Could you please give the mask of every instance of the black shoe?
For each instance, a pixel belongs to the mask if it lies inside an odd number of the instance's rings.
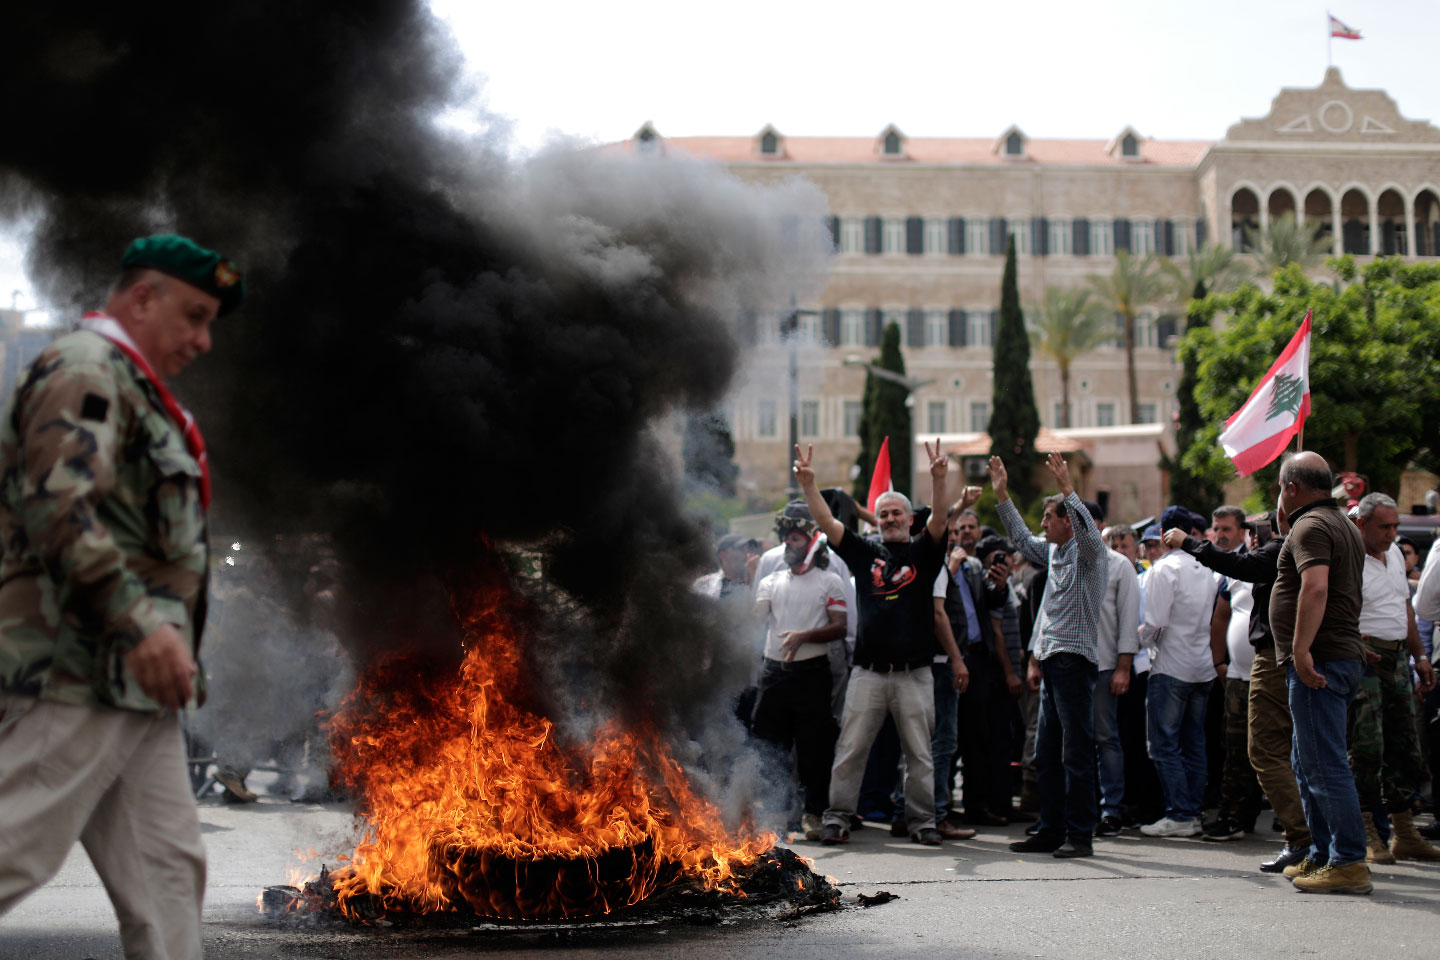
[[[1038,818],[1035,814],[1015,808],[1011,808],[1001,813],[1011,823],[1030,823],[1035,822]]]
[[[1064,841],[1052,837],[1036,835],[1022,841],[1013,842],[1009,844],[1009,849],[1014,852],[1027,852],[1052,853],[1058,850],[1064,845]]]
[[[912,841],[923,845],[938,846],[942,844],[942,837],[939,831],[935,828],[923,828],[915,833],[910,835]]]
[[[849,831],[840,825],[827,823],[822,826],[820,841],[822,845],[835,845],[849,842]]]
[[[1419,828],[1421,835],[1430,840],[1440,840],[1440,819],[1425,827]]]
[[[856,830],[863,829],[865,825],[865,822],[863,818],[856,814],[852,814],[849,819],[850,823],[850,830]]]
[[[1282,847],[1273,859],[1261,862],[1260,871],[1270,873],[1281,873],[1287,867],[1297,864],[1306,858],[1309,852],[1308,847],[1294,847],[1287,845]]]
[[[1095,830],[1095,837],[1112,837],[1120,835],[1123,828],[1121,821],[1116,817],[1107,815],[1102,817]]]
[[[1066,842],[1052,853],[1053,857],[1061,859],[1089,857],[1094,855],[1093,847],[1089,844],[1082,845],[1071,842]]]
[[[908,836],[909,832],[906,823],[902,821],[893,821],[890,826],[890,834],[892,837],[901,838]]]
[[[1210,841],[1223,841],[1243,839],[1245,831],[1243,826],[1236,818],[1225,816],[1219,816],[1216,820],[1203,826],[1202,833],[1203,839]]]

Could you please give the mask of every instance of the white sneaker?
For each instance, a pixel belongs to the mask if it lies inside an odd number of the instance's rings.
[[[1202,823],[1198,820],[1174,820],[1168,817],[1164,817],[1153,823],[1141,826],[1140,831],[1143,835],[1155,837],[1189,837],[1199,835],[1202,831]]]

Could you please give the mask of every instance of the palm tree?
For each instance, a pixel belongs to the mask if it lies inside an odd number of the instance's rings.
[[[1153,253],[1133,259],[1127,250],[1117,250],[1116,263],[1109,276],[1091,275],[1088,279],[1100,302],[1111,309],[1123,321],[1130,414],[1130,423],[1137,423],[1139,414],[1138,385],[1135,368],[1135,318],[1140,308],[1162,299],[1165,285]]]
[[[1267,228],[1257,240],[1254,233],[1250,231],[1250,241],[1255,248],[1258,263],[1263,273],[1267,276],[1294,262],[1307,272],[1319,264],[1330,250],[1332,245],[1330,240],[1299,224],[1293,212],[1287,211],[1278,217],[1271,219]]]
[[[1111,339],[1114,334],[1114,327],[1104,307],[1097,301],[1091,299],[1092,291],[1081,289],[1064,289],[1051,285],[1046,290],[1044,307],[1034,312],[1029,336],[1034,347],[1054,360],[1060,374],[1062,393],[1061,427],[1071,427],[1069,384],[1071,367],[1074,359]]]
[[[1210,293],[1228,291],[1247,278],[1251,269],[1236,258],[1235,252],[1230,248],[1212,243],[1189,250],[1184,261],[1168,259],[1162,261],[1161,266],[1171,285],[1171,293],[1177,305],[1183,309],[1190,299],[1202,299]]]

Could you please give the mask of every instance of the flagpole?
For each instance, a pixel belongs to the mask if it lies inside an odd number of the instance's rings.
[[[1332,65],[1333,30],[1331,28],[1330,22],[1331,18],[1328,9],[1326,15],[1327,20],[1326,24],[1327,44],[1327,71]]]

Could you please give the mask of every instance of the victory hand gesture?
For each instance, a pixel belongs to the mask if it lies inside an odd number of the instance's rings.
[[[1075,491],[1069,475],[1068,466],[1061,453],[1052,451],[1048,456],[1048,465],[1055,477],[1061,494],[1067,496]]]
[[[927,456],[930,461],[929,468],[932,478],[938,480],[943,479],[948,472],[949,460],[948,454],[942,451],[940,440],[937,436],[933,449],[928,441],[924,443]]]
[[[1008,474],[1001,458],[997,456],[991,456],[988,462],[988,466],[992,487],[999,499],[1004,501],[1007,497]]]
[[[793,468],[796,479],[802,489],[815,483],[815,473],[812,466],[813,456],[813,445],[807,445],[806,451],[802,454],[798,443],[795,448],[796,457]]]

